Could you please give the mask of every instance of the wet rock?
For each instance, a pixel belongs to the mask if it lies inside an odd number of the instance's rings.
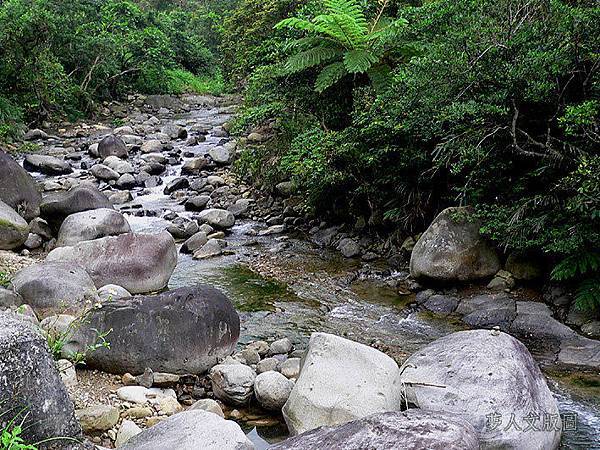
[[[133,198],[130,192],[126,191],[119,191],[121,192],[116,192],[111,194],[109,197],[109,202],[112,204],[116,205],[120,205],[126,203],[127,203],[133,200]]]
[[[207,236],[205,232],[199,231],[187,240],[184,243],[181,248],[181,253],[193,253],[204,246],[208,241]]]
[[[165,195],[169,195],[174,192],[179,190],[186,189],[189,187],[189,182],[187,178],[183,177],[180,177],[175,179],[168,183],[163,191]]]
[[[210,149],[208,153],[214,162],[219,165],[225,165],[230,164],[231,160],[231,155],[228,149],[222,146],[218,146]]]
[[[38,172],[49,175],[57,175],[68,174],[73,171],[69,163],[62,159],[47,155],[39,155],[27,155],[23,163],[24,168],[29,171]]]
[[[83,184],[72,188],[66,192],[54,193],[44,197],[40,206],[41,215],[48,223],[53,230],[57,231],[66,217],[75,213],[94,209],[105,208],[113,208],[107,197],[96,188],[88,184]]]
[[[115,156],[108,156],[103,162],[103,164],[122,175],[127,173],[131,174],[135,172],[134,168],[130,163],[119,158]]]
[[[207,166],[208,162],[205,158],[201,157],[200,158],[196,158],[185,162],[182,167],[181,173],[185,175],[197,175]]]
[[[134,188],[137,184],[136,178],[131,174],[127,173],[121,175],[114,185],[119,189],[123,189],[125,190]]]
[[[92,280],[85,270],[75,262],[59,262],[45,261],[27,267],[19,271],[12,279],[12,285],[15,291],[22,297],[23,301],[31,306],[39,317],[44,317],[55,314],[64,313],[78,313],[90,307],[98,301],[97,291]]]
[[[466,421],[458,417],[447,414],[410,409],[402,412],[386,412],[376,414],[335,427],[323,427],[312,430],[273,446],[271,450],[309,450],[319,448],[352,450],[375,449],[396,449],[401,442],[401,449],[410,450],[437,449],[460,450],[478,450],[480,446],[477,434],[471,425]]]
[[[87,323],[79,329],[65,347],[71,350],[80,350],[95,341],[97,335],[93,330],[113,330],[107,338],[110,342],[110,349],[103,348],[89,354],[86,360],[87,366],[114,373],[142,373],[147,367],[156,372],[166,372],[175,374],[202,373],[216,364],[218,359],[231,354],[239,336],[239,318],[232,304],[220,291],[205,285],[182,288],[151,296],[140,296],[105,302],[102,308],[93,311]]]
[[[123,421],[117,433],[115,444],[115,448],[120,448],[124,446],[130,439],[136,436],[142,432],[142,429],[134,422],[130,420],[123,420]]]
[[[124,134],[120,136],[120,137],[126,145],[133,147],[139,147],[142,145],[143,141],[141,137],[134,135],[128,135]]]
[[[61,379],[44,337],[30,324],[22,320],[0,313],[0,415],[18,421],[24,420],[22,438],[27,442],[37,442],[52,438],[58,438],[53,445],[68,445],[71,439],[81,438],[81,427],[75,418],[73,404]]]
[[[185,209],[191,211],[202,211],[206,206],[210,200],[211,197],[204,195],[197,196],[191,197],[186,201],[185,205]]]
[[[275,371],[279,365],[279,361],[275,358],[270,357],[272,358],[266,358],[262,360],[257,364],[257,368],[256,369],[259,374],[264,372],[271,371]]]
[[[360,255],[360,244],[353,239],[349,238],[343,238],[339,243],[337,248],[341,252],[344,257],[349,258],[355,257]]]
[[[164,148],[165,147],[163,143],[159,140],[155,139],[144,142],[141,146],[141,152],[147,154],[160,154]]]
[[[300,358],[290,358],[283,362],[279,364],[279,370],[287,379],[296,378],[300,375],[301,362]]]
[[[251,203],[251,199],[238,199],[234,204],[230,205],[227,209],[229,211],[237,218],[245,217],[250,207]]]
[[[90,275],[96,285],[101,286],[109,284],[115,284],[123,287],[133,294],[151,292],[161,290],[166,286],[177,263],[177,250],[173,238],[166,231],[159,234],[138,234],[130,233],[97,239],[92,241],[82,241],[74,246],[57,248],[47,255],[47,261],[80,261],[83,267]]]
[[[180,413],[149,428],[132,438],[121,449],[127,450],[188,449],[219,450],[252,450],[254,447],[239,426],[235,422],[224,419],[210,412],[198,410],[193,410]]]
[[[293,387],[294,383],[289,380],[283,375],[275,371],[268,371],[262,373],[257,376],[254,385],[254,392],[260,405],[267,410],[280,411],[288,399]]]
[[[213,208],[211,209],[207,209],[201,212],[198,216],[199,221],[207,223],[211,226],[217,229],[224,229],[231,228],[235,223],[235,219],[234,215],[230,212],[222,209],[217,209]]]
[[[209,412],[217,415],[224,418],[224,414],[221,407],[217,401],[210,399],[201,399],[196,402],[190,406],[189,410],[200,410]]]
[[[596,320],[588,322],[581,326],[581,330],[583,334],[591,338],[596,339],[600,339],[600,321]]]
[[[295,435],[322,426],[338,425],[355,419],[379,412],[400,410],[402,395],[398,380],[398,366],[390,357],[370,347],[333,335],[322,333],[312,333],[300,375],[283,409],[283,414],[291,434]]]
[[[97,151],[100,158],[104,159],[110,156],[115,156],[119,158],[128,158],[128,149],[124,141],[120,137],[112,135],[108,135],[99,142]]]
[[[573,337],[577,334],[571,329],[558,321],[552,317],[552,312],[548,306],[542,303],[534,302],[516,302],[516,311],[517,315],[508,328],[511,334],[524,339],[543,340],[547,344],[556,344],[564,339]]]
[[[415,278],[422,278],[448,282],[453,281],[467,281],[490,277],[500,271],[500,263],[494,250],[487,244],[479,233],[480,224],[478,220],[474,218],[472,210],[468,208],[447,208],[438,215],[419,239],[411,255],[410,266],[411,275]]]
[[[120,177],[119,173],[107,166],[103,164],[96,164],[89,170],[95,178],[105,181],[116,180]]]
[[[561,341],[558,355],[556,359],[556,363],[560,367],[564,367],[598,371],[600,368],[600,345],[597,340],[586,338],[576,335]]]
[[[18,306],[22,304],[23,300],[19,294],[11,290],[6,289],[0,286],[0,309],[9,308],[9,307]]]
[[[132,232],[129,224],[123,215],[119,212],[113,209],[103,208],[90,210],[72,214],[65,219],[60,228],[56,244],[57,247],[68,246],[72,246],[82,241],[92,240],[108,236],[118,235]]]
[[[556,449],[560,441],[561,432],[556,430],[540,431],[533,429],[526,431],[521,427],[506,427],[513,416],[520,419],[533,412],[541,417],[548,414],[560,421],[557,404],[547,385],[544,377],[530,354],[523,344],[511,336],[497,331],[474,330],[458,332],[439,339],[411,356],[403,367],[402,381],[408,386],[407,393],[410,402],[423,409],[453,414],[470,422],[478,433],[483,447],[490,448],[533,449]],[[487,427],[489,415],[494,415],[501,423],[496,427]]]
[[[120,286],[112,284],[108,284],[98,289],[98,295],[100,300],[103,301],[131,297],[131,294],[124,288]]]
[[[12,250],[20,247],[27,241],[29,234],[29,225],[19,214],[8,205],[2,201],[0,201],[0,250]]]
[[[228,364],[226,365],[220,364],[213,367],[210,372],[213,391],[216,397],[227,404],[238,406],[242,406],[248,403],[253,394],[253,390],[256,374],[250,367],[242,364]]]
[[[30,220],[39,215],[39,208],[41,200],[41,196],[35,182],[29,173],[22,168],[10,155],[0,149],[0,201],[2,201],[19,213],[25,220]]]
[[[172,139],[187,139],[187,132],[185,128],[181,126],[171,123],[164,125],[161,132],[167,135]]]
[[[452,313],[456,308],[458,304],[458,299],[454,297],[443,295],[436,294],[429,297],[424,303],[424,307],[433,312],[442,315],[446,315]]]
[[[115,407],[107,405],[96,405],[75,411],[76,417],[80,423],[83,431],[89,433],[109,430],[116,425],[119,419],[119,410]]]
[[[273,355],[284,354],[289,353],[292,349],[292,341],[286,337],[275,341],[270,345],[269,350],[269,354]]]

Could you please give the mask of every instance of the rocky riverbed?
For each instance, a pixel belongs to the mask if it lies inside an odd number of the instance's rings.
[[[77,368],[65,358],[57,364],[75,409],[59,394],[67,418],[54,428],[76,435],[77,422],[90,442],[110,448],[203,448],[204,437],[189,431],[197,447],[174,447],[173,435],[201,423],[226,445],[266,448],[292,434],[351,421],[346,429],[326,428],[314,435],[287,441],[279,448],[311,448],[311,438],[333,443],[348,432],[368,446],[368,427],[387,426],[390,440],[415,439],[415,428],[435,428],[440,420],[453,431],[449,440],[463,443],[455,448],[475,448],[480,442],[517,448],[556,448],[562,435],[554,430],[538,433],[492,433],[475,417],[420,414],[417,410],[361,421],[366,414],[399,409],[403,403],[453,414],[459,412],[417,390],[409,396],[405,387],[419,383],[452,386],[443,369],[434,379],[435,363],[418,357],[429,344],[436,354],[455,346],[445,363],[457,367],[470,361],[475,373],[498,364],[505,369],[489,380],[457,373],[466,396],[457,393],[467,409],[479,401],[476,390],[489,391],[487,399],[520,416],[542,411],[554,416],[563,413],[562,446],[566,448],[595,448],[600,427],[600,347],[597,318],[577,312],[567,291],[536,281],[541,269],[534,262],[511,258],[505,263],[479,238],[477,228],[462,219],[466,209],[445,210],[422,236],[409,237],[400,247],[368,235],[361,226],[333,226],[304,215],[291,183],[281,183],[274,192],[259,192],[244,184],[230,169],[241,144],[258,144],[269,137],[255,132],[237,142],[227,134],[228,123],[235,111],[236,98],[135,96],[126,104],[110,104],[97,124],[60,125],[27,133],[37,152],[12,158],[0,152],[0,246],[0,269],[10,290],[0,290],[0,306],[7,309],[7,343],[30,339],[12,321],[25,319],[51,336],[55,358],[79,356]],[[511,407],[510,379],[530,383],[521,394],[532,399],[528,410]],[[549,378],[552,395],[527,350],[503,332],[521,339]],[[361,399],[348,387],[362,379]],[[303,390],[326,389],[314,400]],[[411,371],[432,363],[427,375]],[[431,438],[440,446],[447,441],[434,433]],[[475,262],[464,265],[465,253]],[[469,335],[462,330],[485,329]],[[328,399],[331,389],[340,395]],[[564,426],[575,417],[576,426]]]

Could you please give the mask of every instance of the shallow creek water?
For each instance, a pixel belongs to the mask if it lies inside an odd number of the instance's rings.
[[[230,254],[206,260],[194,260],[188,255],[180,254],[178,263],[169,285],[169,289],[200,283],[212,284],[226,292],[235,304],[241,316],[241,344],[257,339],[271,339],[287,336],[302,347],[313,331],[331,332],[368,344],[374,344],[399,361],[438,338],[464,328],[460,323],[421,314],[409,307],[411,296],[401,296],[381,279],[354,279],[361,262],[343,259],[337,253],[316,247],[302,234],[257,237],[248,230],[265,228],[264,224],[248,221],[238,221],[227,237]],[[600,386],[580,387],[564,377],[550,376],[549,382],[563,414],[575,413],[577,417],[577,430],[563,432],[562,448],[577,449],[600,449]],[[170,167],[163,184],[137,197],[125,208],[140,204],[146,210],[173,211],[183,216],[190,215],[180,204],[163,194],[164,186],[180,174],[181,165]],[[159,217],[126,215],[135,232],[156,232],[164,229],[169,223]],[[259,449],[286,436],[283,429],[246,430]],[[222,114],[215,120],[218,111],[214,109],[200,109],[177,118],[219,124],[229,118]],[[285,274],[284,281],[279,281],[259,275],[250,268],[258,259],[265,265],[273,264],[279,272]],[[184,149],[200,156],[222,139],[208,135],[206,142]],[[378,264],[370,263],[376,269]]]

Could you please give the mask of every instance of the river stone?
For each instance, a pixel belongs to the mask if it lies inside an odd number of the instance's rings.
[[[467,281],[490,277],[497,273],[501,266],[495,251],[487,244],[479,232],[481,222],[473,217],[473,212],[470,208],[454,207],[443,210],[418,240],[412,252],[410,262],[410,273],[415,278],[421,278],[447,282],[456,281]]]
[[[0,415],[3,419],[14,418],[19,422],[24,419],[22,438],[29,442],[36,442],[51,438],[60,438],[50,448],[69,448],[69,440],[60,441],[61,438],[81,438],[81,428],[75,417],[72,402],[62,381],[45,339],[34,326],[13,316],[0,313]]]
[[[191,197],[186,201],[185,205],[185,209],[191,211],[202,211],[206,206],[210,200],[210,196],[204,195],[196,196]]]
[[[87,355],[86,362],[87,366],[113,373],[143,373],[147,367],[156,372],[166,372],[175,374],[202,373],[214,366],[219,359],[231,354],[238,340],[240,328],[239,317],[232,304],[220,291],[205,285],[177,289],[156,295],[125,298],[105,302],[102,308],[96,309],[90,314],[88,323],[79,328],[65,347],[71,350],[80,350],[95,341],[96,335],[95,330],[113,330],[106,339],[110,342],[110,349],[99,349]]]
[[[360,244],[353,239],[349,238],[343,238],[339,243],[337,248],[341,252],[344,257],[349,258],[355,257],[360,255]]]
[[[199,449],[206,450],[253,450],[254,446],[241,429],[237,423],[222,418],[210,412],[199,410],[193,410],[177,414],[145,430],[133,437],[121,449],[126,450],[156,450],[160,449],[187,450]]]
[[[58,231],[65,218],[70,215],[79,212],[102,208],[112,208],[112,205],[106,196],[95,187],[89,184],[83,184],[72,188],[66,192],[60,192],[51,194],[43,198],[40,208],[42,216],[54,231]]]
[[[475,330],[457,332],[437,340],[411,356],[403,366],[402,382],[406,384],[408,401],[423,409],[453,414],[470,422],[478,433],[483,448],[504,448],[530,450],[555,449],[559,445],[561,432],[556,430],[538,431],[508,426],[512,415],[524,426],[523,417],[535,413],[542,417],[547,414],[560,420],[557,404],[540,370],[525,346],[510,335],[498,331]],[[490,416],[499,419],[502,423],[496,427],[489,427]],[[411,383],[423,383],[437,386],[420,385]],[[542,429],[540,422],[537,429]]]
[[[60,228],[56,244],[57,247],[72,246],[82,241],[92,240],[104,237],[130,233],[131,229],[123,214],[113,209],[103,208],[90,210],[72,214],[65,219]]]
[[[167,135],[172,139],[185,139],[187,136],[187,132],[185,128],[179,125],[172,123],[168,123],[162,127],[161,132]]]
[[[204,222],[217,229],[225,229],[230,228],[234,225],[235,221],[235,216],[230,212],[226,210],[213,208],[211,209],[207,209],[199,213],[198,218],[199,222]]]
[[[101,301],[131,297],[131,293],[124,288],[120,286],[112,284],[108,284],[98,289],[98,295]]]
[[[406,411],[385,412],[358,419],[336,427],[321,427],[307,432],[270,447],[271,450],[310,450],[318,448],[336,450],[392,449],[399,448],[406,450],[480,450],[477,433],[468,422],[460,418],[441,413],[411,409]]]
[[[173,180],[167,184],[163,191],[164,195],[168,195],[178,190],[180,190],[185,189],[189,187],[189,181],[187,178],[183,177],[178,177]]]
[[[99,142],[98,147],[98,154],[103,160],[110,156],[115,156],[121,158],[128,158],[128,149],[124,141],[120,137],[112,135],[108,135]]]
[[[207,166],[208,162],[206,158],[200,157],[186,161],[183,165],[181,169],[181,173],[185,175],[198,175],[202,169],[203,169]]]
[[[294,385],[295,384],[279,372],[273,371],[269,371],[261,373],[257,376],[254,385],[254,393],[260,405],[267,410],[280,411],[288,399]]]
[[[48,254],[47,261],[79,261],[92,278],[98,287],[110,284],[120,285],[132,294],[152,292],[165,288],[177,263],[177,250],[172,236],[166,232],[157,234],[140,234],[130,233],[102,238],[90,241],[83,241],[73,246],[56,248]]]
[[[307,352],[304,358],[300,375],[282,412],[291,434],[295,435],[322,426],[338,425],[355,419],[379,412],[400,410],[402,397],[398,376],[398,366],[390,357],[368,346],[326,333],[312,333]]]
[[[285,354],[289,353],[292,349],[292,341],[286,337],[275,341],[269,346],[269,354],[274,355],[281,354]]]
[[[20,247],[27,241],[29,234],[29,225],[17,212],[8,205],[2,201],[0,201],[0,250],[12,250]]]
[[[134,422],[130,420],[123,420],[123,421],[117,433],[115,441],[115,448],[120,448],[124,446],[131,438],[141,433],[142,429]]]
[[[119,179],[120,175],[119,173],[107,166],[103,164],[95,164],[90,170],[90,171],[94,177],[100,180],[106,181],[115,180]]]
[[[259,374],[264,372],[271,371],[275,371],[279,365],[279,361],[275,358],[274,357],[270,357],[262,360],[258,363],[256,369]]]
[[[116,393],[119,398],[124,401],[137,404],[146,404],[148,401],[147,395],[149,392],[148,388],[141,386],[123,386],[125,387],[118,388]]]
[[[116,180],[115,186],[116,188],[125,190],[126,189],[131,189],[136,186],[137,182],[135,177],[132,174],[126,173],[122,175],[121,175],[117,181]]]
[[[41,195],[37,188],[36,183],[29,173],[25,170],[9,155],[0,149],[0,201],[4,202],[16,211],[28,221],[39,215],[39,208],[41,200]]]
[[[193,253],[205,245],[208,241],[206,232],[199,231],[191,237],[184,242],[181,248],[181,253]]]
[[[22,298],[24,303],[29,304],[40,318],[55,314],[72,313],[78,313],[92,306],[98,301],[97,292],[92,279],[84,269],[75,262],[43,261],[20,270],[12,279],[12,285],[14,289]]]
[[[9,308],[15,306],[20,306],[23,302],[21,296],[17,293],[11,290],[0,287],[0,309]]]
[[[216,239],[209,239],[201,248],[193,252],[193,259],[205,259],[222,255],[224,244],[227,242]]]
[[[299,376],[301,368],[301,358],[289,358],[279,364],[279,369],[280,373],[289,379],[293,378],[295,379]]]
[[[50,155],[40,155],[37,154],[33,155],[27,155],[24,160],[23,165],[26,170],[43,173],[49,175],[55,175],[68,174],[73,171],[70,165],[67,161]]]
[[[160,140],[155,139],[144,142],[141,147],[141,152],[147,154],[151,153],[155,153],[160,154],[164,147],[164,145]]]
[[[224,418],[224,414],[221,407],[218,402],[212,399],[202,399],[197,401],[192,405],[190,406],[188,410],[201,410],[213,413],[219,416]]]
[[[83,431],[87,433],[93,432],[106,431],[116,425],[119,419],[119,411],[117,407],[106,405],[96,405],[74,411],[76,416],[81,425]]]
[[[254,383],[256,376],[255,371],[247,365],[239,364],[220,364],[213,367],[210,372],[210,376],[215,397],[224,402],[236,406],[242,406],[246,405],[252,396]]]
[[[226,148],[221,146],[216,146],[218,147],[211,148],[208,153],[209,155],[216,164],[223,165],[228,165],[231,161],[231,153]]]

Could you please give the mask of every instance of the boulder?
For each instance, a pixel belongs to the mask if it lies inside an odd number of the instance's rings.
[[[191,197],[186,201],[185,205],[185,209],[191,211],[202,211],[206,206],[210,200],[210,196],[204,195],[195,196]]]
[[[437,412],[431,412],[413,409],[401,412],[385,412],[358,419],[336,427],[321,427],[305,433],[270,447],[271,450],[310,450],[319,448],[328,449],[360,450],[369,449],[388,449],[401,448],[405,450],[443,449],[448,450],[480,450],[477,433],[469,423],[461,418]]]
[[[100,158],[104,159],[110,156],[115,156],[121,158],[128,158],[128,149],[125,143],[120,137],[113,135],[108,135],[99,142],[98,147],[98,154]]]
[[[168,123],[162,127],[161,132],[167,135],[172,139],[185,139],[187,136],[187,132],[185,128],[179,125],[172,123]]]
[[[98,295],[101,301],[108,300],[118,299],[131,297],[131,293],[130,293],[124,288],[120,286],[109,284],[111,285],[106,285],[98,289]]]
[[[23,303],[21,296],[17,293],[11,290],[0,287],[0,310],[2,309],[14,307],[19,306]]]
[[[210,412],[199,410],[193,410],[177,414],[147,429],[133,437],[121,448],[125,450],[154,450],[161,449],[184,450],[200,449],[205,450],[251,450],[255,448],[237,423],[222,418]]]
[[[0,200],[7,204],[28,221],[39,215],[39,208],[41,200],[41,195],[37,188],[36,183],[29,173],[20,166],[13,158],[0,149]]]
[[[178,190],[180,190],[185,189],[189,187],[189,181],[187,178],[183,177],[178,177],[173,180],[166,185],[163,191],[164,195],[168,195]]]
[[[164,146],[164,144],[159,140],[155,139],[144,142],[141,147],[142,154],[143,153],[147,154],[150,153],[159,153],[163,150]]]
[[[161,290],[167,285],[177,263],[177,251],[174,240],[169,233],[163,232],[159,234],[138,234],[130,233],[107,237],[89,241],[83,241],[73,246],[56,248],[48,254],[47,261],[79,261],[92,278],[97,287],[109,284],[115,284],[121,286],[133,294],[151,292]]]
[[[92,240],[104,237],[130,233],[131,229],[123,214],[113,209],[103,208],[90,210],[72,214],[65,219],[60,228],[56,244],[57,247],[68,246],[72,246],[82,241]]]
[[[90,170],[93,176],[98,179],[103,181],[118,180],[120,176],[118,172],[103,164],[95,164]]]
[[[201,410],[209,412],[216,414],[221,417],[225,417],[222,409],[218,402],[212,399],[205,398],[207,399],[202,399],[197,401],[192,405],[190,406],[189,410]]]
[[[36,154],[34,155],[27,155],[24,160],[23,165],[26,170],[31,171],[38,172],[49,175],[55,175],[68,174],[73,171],[69,163],[62,159],[48,155],[40,155]]]
[[[106,431],[112,428],[118,423],[119,417],[119,411],[117,407],[106,405],[95,405],[75,411],[76,416],[84,432],[88,433]]]
[[[89,184],[83,184],[72,188],[66,192],[62,192],[54,193],[44,197],[40,206],[41,215],[55,232],[59,230],[60,226],[66,217],[74,213],[101,208],[112,208],[112,205],[106,196],[95,187]]]
[[[273,371],[269,371],[261,373],[257,376],[254,385],[254,393],[260,405],[267,410],[280,411],[288,399],[294,385],[295,384],[279,372]]]
[[[29,234],[29,225],[17,212],[4,202],[0,200],[0,250],[12,250],[20,247],[27,241]]]
[[[216,146],[218,147],[211,148],[208,153],[209,155],[216,164],[223,165],[228,165],[231,161],[231,154],[228,149],[222,146]]]
[[[68,351],[77,351],[85,348],[97,338],[94,330],[107,331],[113,329],[106,339],[110,342],[110,349],[101,348],[87,355],[86,362],[87,366],[113,373],[143,373],[147,367],[156,372],[166,372],[175,374],[202,373],[214,366],[219,358],[223,358],[232,353],[238,340],[240,328],[239,317],[232,304],[220,291],[205,285],[181,288],[161,294],[118,299],[105,302],[101,308],[93,310],[85,324],[77,330],[65,347]]]
[[[120,448],[126,444],[131,438],[141,433],[142,429],[134,422],[130,420],[123,420],[123,421],[117,433],[115,441],[115,448]]]
[[[353,239],[349,238],[345,238],[339,241],[337,249],[342,253],[344,257],[349,258],[355,257],[359,255],[361,250],[358,242]]]
[[[205,158],[201,157],[200,158],[196,158],[185,162],[182,167],[181,173],[185,175],[198,175],[202,169],[203,169],[207,166],[208,162]]]
[[[34,326],[13,316],[0,313],[0,416],[4,420],[14,420],[18,423],[24,419],[22,438],[28,442],[37,442],[52,438],[58,438],[45,448],[70,448],[71,439],[81,438],[81,428],[74,415],[73,404],[62,381],[45,339]]]
[[[422,409],[448,413],[467,420],[477,430],[483,448],[504,448],[529,450],[558,448],[561,432],[553,427],[543,428],[542,417],[552,417],[560,426],[560,419],[557,403],[549,389],[540,370],[525,346],[510,335],[498,331],[474,330],[457,332],[437,340],[411,356],[403,366],[402,382],[407,386],[407,397],[410,402]],[[538,422],[534,428],[526,430],[527,418],[538,414]],[[516,421],[517,427],[511,425],[511,420]]]
[[[473,216],[473,212],[470,208],[454,207],[443,210],[418,240],[412,252],[410,262],[410,272],[413,277],[446,282],[475,280],[490,277],[497,273],[501,266],[496,252],[488,245],[479,232],[481,222]]]
[[[217,229],[224,229],[231,228],[235,223],[235,216],[230,212],[226,210],[220,209],[210,208],[212,209],[207,209],[199,213],[198,220],[201,222],[207,223],[211,226]]]
[[[243,406],[247,404],[252,396],[254,383],[256,378],[256,374],[253,369],[246,365],[240,364],[220,364],[213,367],[210,372],[210,375],[214,396],[227,404],[238,406]]]
[[[55,314],[61,314],[78,313],[93,306],[98,300],[97,291],[92,280],[86,271],[74,261],[68,262],[44,261],[25,268],[16,273],[12,280],[13,289],[22,297],[24,303],[30,305],[39,317],[43,318]]]
[[[207,235],[205,232],[199,231],[192,236],[184,242],[181,248],[181,253],[193,253],[202,247],[208,242]]]
[[[283,409],[284,417],[292,436],[322,426],[332,426],[380,412],[399,410],[401,406],[402,395],[398,377],[398,366],[390,357],[372,348],[334,335],[322,333],[312,333],[299,377]]]

